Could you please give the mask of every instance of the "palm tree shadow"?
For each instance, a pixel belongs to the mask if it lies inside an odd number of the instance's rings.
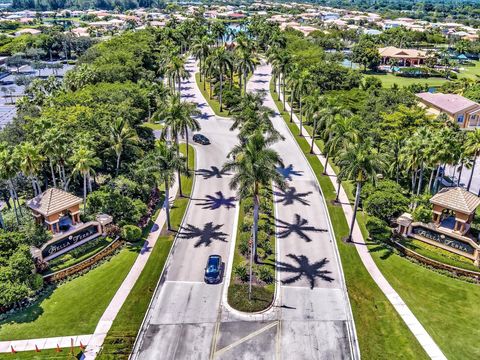
[[[391,247],[381,243],[377,242],[370,242],[365,245],[376,245],[373,247],[368,248],[369,253],[370,252],[381,252],[380,259],[385,260],[387,259],[394,254],[394,249]]]
[[[198,239],[194,245],[195,248],[200,247],[202,244],[206,247],[210,246],[213,241],[216,240],[224,242],[227,242],[226,237],[229,235],[225,233],[218,230],[223,227],[223,224],[213,225],[213,222],[209,222],[201,229],[193,225],[188,224],[180,229],[178,236],[183,239]]]
[[[276,219],[277,223],[276,226],[279,230],[277,234],[278,238],[286,238],[292,234],[297,234],[299,237],[307,242],[311,242],[312,241],[311,237],[307,235],[307,232],[327,232],[327,229],[316,228],[313,226],[308,226],[308,219],[303,218],[298,214],[293,215],[295,218],[293,223],[289,223],[280,219]]]
[[[200,199],[205,202],[201,203],[198,203],[197,206],[203,206],[203,209],[207,209],[214,210],[219,208],[223,206],[224,207],[228,209],[233,208],[235,207],[235,203],[236,199],[234,196],[226,198],[222,192],[220,191],[219,191],[214,194],[217,196],[210,195],[206,195],[206,199]]]
[[[277,167],[277,171],[287,180],[292,181],[292,176],[302,176],[303,172],[304,171],[298,171],[294,170],[293,166],[294,165],[290,164],[286,167],[282,166],[281,167]]]
[[[286,205],[291,205],[298,202],[303,205],[310,206],[310,202],[304,198],[313,193],[311,191],[303,193],[298,193],[295,187],[290,187],[284,190],[278,189],[280,190],[273,192],[278,199],[274,202],[279,203]]]
[[[285,285],[291,284],[296,282],[303,278],[308,280],[311,289],[315,288],[316,280],[319,279],[329,282],[335,281],[329,274],[332,272],[328,270],[322,270],[328,263],[330,261],[325,258],[314,263],[310,263],[309,259],[304,255],[300,255],[288,254],[287,257],[294,260],[295,264],[277,261],[276,265],[279,272],[285,272],[293,275],[285,280],[281,280],[281,283]]]
[[[227,172],[222,169],[220,169],[216,166],[211,166],[211,169],[200,169],[196,170],[196,175],[201,175],[206,180],[214,177],[217,178],[223,178],[224,175],[229,175],[231,174]]]

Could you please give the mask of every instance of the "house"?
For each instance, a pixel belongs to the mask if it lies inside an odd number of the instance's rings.
[[[455,94],[431,93],[426,92],[422,93],[416,94],[419,100],[420,106],[426,108],[429,113],[434,115],[445,114],[453,121],[459,125],[462,129],[473,129],[480,126],[480,104],[477,103],[462,96]]]
[[[425,51],[413,49],[405,49],[397,48],[393,46],[381,48],[380,47],[379,52],[381,56],[381,64],[389,64],[390,59],[396,59],[399,66],[410,66],[423,64],[424,61],[427,56]]]

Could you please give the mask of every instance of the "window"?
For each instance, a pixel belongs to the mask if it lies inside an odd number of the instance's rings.
[[[475,126],[480,125],[480,117],[479,119],[478,115],[472,115],[470,118],[469,125],[471,126]]]
[[[457,118],[457,122],[459,123],[463,123],[464,121],[464,114],[460,114],[462,115],[458,115]]]

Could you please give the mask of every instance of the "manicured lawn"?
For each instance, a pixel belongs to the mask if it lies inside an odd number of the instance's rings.
[[[377,78],[381,80],[384,87],[392,87],[395,83],[401,87],[416,84],[426,85],[431,86],[440,86],[449,81],[444,78],[433,77],[427,78],[412,78],[397,76],[390,74],[381,74],[367,75],[372,76]]]
[[[406,326],[396,311],[375,283],[364,266],[354,246],[345,244],[341,239],[348,235],[348,224],[341,207],[332,205],[331,201],[335,198],[335,189],[329,178],[321,175],[324,168],[316,156],[309,155],[309,145],[305,138],[298,136],[298,127],[289,121],[288,113],[282,112],[283,117],[307,158],[316,175],[325,197],[337,244],[340,254],[355,322],[361,355],[365,359],[427,359],[427,356],[413,335]],[[277,107],[281,108],[280,102],[276,101]]]
[[[197,85],[201,91],[202,94],[208,103],[209,105],[217,116],[227,117],[229,116],[229,112],[224,109],[223,111],[220,111],[220,105],[219,101],[212,96],[211,100],[210,97],[210,90],[208,82],[207,82],[206,86],[206,90],[204,90],[204,82],[200,81],[200,74],[198,71],[195,75],[195,78]],[[228,82],[227,85],[228,87]]]
[[[249,270],[249,253],[245,255],[241,253],[240,248],[243,237],[250,238],[250,228],[244,228],[243,225],[246,211],[245,208],[245,202],[241,201],[239,205],[240,207],[235,248],[230,285],[228,291],[228,301],[231,306],[239,311],[250,312],[257,312],[268,308],[274,299],[275,289],[275,283],[266,284],[260,285],[252,284],[252,296],[250,301],[248,298],[248,281],[242,284],[234,273],[235,267],[243,263],[247,266],[247,270]],[[270,209],[270,215],[267,216],[265,209],[261,206],[260,210],[259,233],[264,223],[268,228],[268,241],[272,250],[270,254],[263,259],[259,255],[259,263],[254,265],[254,269],[267,268],[274,272],[276,247],[274,222],[272,216],[274,212],[273,195],[271,192],[263,198],[269,199]],[[263,245],[259,243],[258,248],[260,253]],[[252,211],[250,211],[250,218],[252,215]]]
[[[480,316],[480,286],[445,276],[420,266],[387,250],[382,250],[371,253],[379,268],[390,283],[400,295],[444,353],[447,358],[453,360],[480,359],[480,348],[478,344],[478,320]]]
[[[472,261],[462,256],[453,253],[432,245],[423,242],[415,239],[403,239],[401,244],[419,254],[434,260],[450,265],[465,269],[479,272],[480,269],[474,265]]]
[[[461,65],[460,67],[464,68],[464,70],[459,73],[458,76],[460,78],[469,78],[475,80],[477,80],[480,75],[480,61],[476,61],[472,62],[475,66],[469,66]]]
[[[62,336],[86,334],[93,333],[99,319],[128,272],[136,258],[139,250],[138,246],[133,247],[127,246],[108,261],[94,269],[84,275],[59,286],[45,299],[21,312],[9,317],[6,321],[0,322],[0,340],[11,340]]]
[[[165,234],[163,231],[164,235],[159,237],[154,247],[145,267],[135,285],[127,298],[115,320],[105,340],[103,348],[97,359],[127,359],[130,353],[154,291],[175,237],[175,233]],[[182,176],[182,184],[185,197],[176,199],[172,208],[171,215],[172,225],[174,229],[178,229],[181,223],[189,201],[188,197],[191,193],[194,177],[187,178]],[[190,150],[189,165],[190,169],[194,168],[194,149],[190,145]],[[180,144],[180,149],[184,154],[186,148],[184,144]]]
[[[0,354],[0,360],[63,360],[68,360],[81,359],[82,353],[81,348],[73,348],[73,356],[69,348],[62,348],[60,353],[55,350],[57,349],[40,350],[42,351],[38,353],[34,351],[17,352],[16,354],[6,353]]]

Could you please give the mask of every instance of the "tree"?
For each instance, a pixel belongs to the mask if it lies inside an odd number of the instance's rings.
[[[249,73],[254,71],[258,61],[254,55],[247,49],[243,49],[245,50],[240,50],[236,52],[237,57],[236,58],[236,66],[239,71],[243,77],[243,94],[245,97],[246,93],[247,78]]]
[[[16,190],[13,183],[13,179],[17,176],[18,168],[18,164],[15,157],[12,156],[12,152],[6,147],[0,146],[0,179],[6,181],[9,189],[10,197],[13,201],[15,216],[18,225],[19,223],[19,217],[17,209],[17,203],[20,209],[20,206],[17,195]]]
[[[170,97],[165,108],[160,110],[155,116],[164,120],[165,127],[162,131],[162,137],[166,138],[166,131],[170,130],[175,139],[178,150],[178,135],[181,134],[185,138],[187,147],[186,156],[187,167],[188,169],[189,149],[189,130],[194,131],[199,131],[201,127],[198,121],[193,117],[201,114],[194,103],[181,100],[180,96],[174,95]],[[180,188],[180,193],[182,196],[182,192]]]
[[[299,103],[299,119],[300,123],[299,130],[299,136],[302,136],[302,129],[303,121],[302,117],[303,113],[302,106],[303,102],[303,98],[309,90],[311,86],[311,82],[310,73],[308,70],[302,70],[301,72],[292,74],[292,75],[289,79],[289,87],[294,97],[298,99]],[[291,105],[293,108],[293,101]]]
[[[340,168],[339,176],[343,179],[348,179],[356,182],[356,192],[354,208],[348,237],[347,241],[351,242],[354,227],[359,204],[362,186],[365,182],[369,181],[376,182],[377,178],[377,174],[383,171],[385,167],[385,163],[383,158],[373,147],[370,141],[362,141],[355,144],[352,144],[339,152],[338,159],[338,164]]]
[[[87,180],[90,185],[90,176],[92,172],[94,172],[93,168],[99,166],[101,162],[99,158],[95,156],[95,153],[91,150],[85,147],[81,146],[75,151],[70,160],[74,165],[73,173],[79,173],[83,178],[83,195],[84,213],[86,213],[87,205],[86,206],[87,190]]]
[[[200,77],[200,81],[204,81],[204,88],[205,86],[205,62],[208,57],[211,53],[211,46],[213,45],[213,41],[211,37],[206,35],[196,39],[193,45],[192,49],[192,53],[199,62]],[[203,75],[203,80],[201,79]]]
[[[170,217],[170,198],[169,194],[170,188],[175,182],[175,174],[178,170],[183,173],[188,174],[185,164],[185,160],[182,156],[177,154],[175,146],[169,146],[164,142],[157,142],[153,151],[147,156],[143,170],[154,175],[158,182],[164,184],[165,192],[165,205],[167,221],[167,228],[170,232],[172,229]]]
[[[16,72],[19,73],[19,68],[30,63],[29,62],[25,57],[25,54],[21,53],[17,53],[7,58],[6,63],[7,66],[16,68]]]
[[[41,154],[38,148],[30,142],[25,142],[15,147],[15,157],[19,160],[19,164],[20,168],[24,175],[30,179],[32,183],[32,187],[34,191],[35,196],[41,194],[41,190],[40,186],[38,182],[37,175],[39,172],[44,158]]]
[[[284,179],[277,170],[277,167],[282,166],[282,160],[276,151],[270,148],[268,143],[260,132],[257,131],[249,137],[245,144],[240,144],[235,146],[230,153],[234,158],[226,162],[223,167],[224,171],[232,171],[234,174],[230,182],[230,187],[238,191],[239,199],[244,199],[248,197],[252,197],[254,205],[253,240],[253,254],[256,262],[256,255],[258,224],[259,217],[260,191],[261,188],[269,188],[273,182],[277,186],[282,189],[286,188],[286,184]]]
[[[174,55],[166,65],[165,75],[167,76],[172,87],[173,90],[176,82],[178,85],[178,94],[182,93],[181,92],[181,83],[182,79],[187,79],[189,76],[189,74],[185,67],[185,58]]]
[[[138,135],[134,129],[123,119],[117,118],[110,127],[110,137],[111,149],[115,152],[116,156],[116,169],[115,173],[117,177],[119,172],[120,167],[121,157],[126,147],[131,147],[135,149],[138,149],[137,145],[139,141]]]
[[[473,164],[472,166],[470,175],[467,186],[467,190],[469,191],[471,186],[472,181],[475,170],[476,161],[477,161],[480,155],[480,129],[476,128],[474,131],[470,131],[467,135],[466,151],[468,155],[472,157]]]
[[[231,72],[233,68],[233,64],[231,54],[224,47],[220,47],[215,49],[209,59],[210,66],[216,69],[219,73],[220,89],[219,93],[220,111],[223,111],[222,92],[223,94],[223,78],[224,74]]]
[[[378,65],[380,61],[381,57],[378,50],[376,44],[372,41],[366,38],[362,38],[358,43],[353,46],[352,51],[352,61],[363,65],[365,71],[367,68],[371,69],[375,69]]]

